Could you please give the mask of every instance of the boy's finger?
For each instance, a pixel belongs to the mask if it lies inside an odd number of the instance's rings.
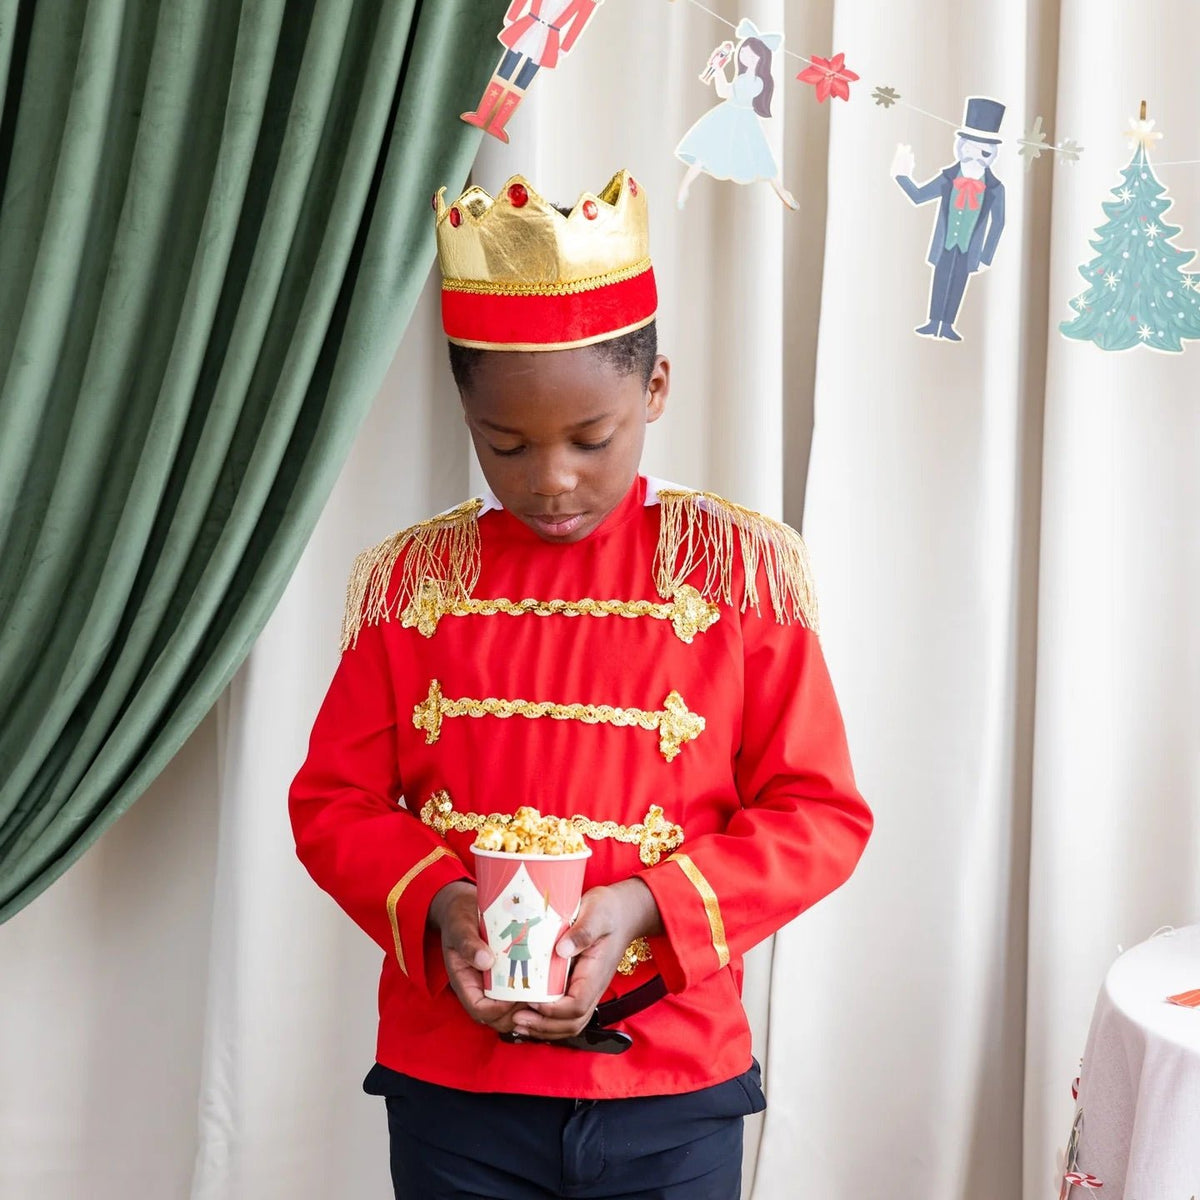
[[[520,1034],[544,1040],[553,1040],[573,1036],[581,1031],[588,1022],[585,1017],[565,1017],[557,1018],[525,1011],[517,1014],[513,1020],[514,1029]]]
[[[562,957],[570,958],[589,948],[609,932],[609,924],[596,904],[589,902],[589,897],[585,895],[576,919],[569,929],[558,941],[555,951]]]
[[[495,955],[473,927],[453,930],[448,940],[451,947],[466,963],[471,963],[479,972],[488,970],[494,965]]]

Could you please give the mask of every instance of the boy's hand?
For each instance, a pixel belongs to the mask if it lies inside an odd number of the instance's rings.
[[[632,878],[610,886],[593,888],[583,896],[578,917],[558,942],[557,953],[574,959],[567,995],[558,1001],[519,1007],[512,1021],[516,1032],[528,1037],[551,1041],[574,1036],[586,1026],[601,996],[607,988],[628,945],[637,937],[662,934],[661,918],[652,893],[640,879]]]
[[[429,909],[429,923],[440,932],[444,960],[452,988],[468,1015],[477,1022],[490,1026],[498,1033],[510,1032],[514,1029],[512,1017],[518,1005],[484,997],[484,972],[492,968],[494,954],[479,936],[476,886],[465,881],[456,881],[443,887],[435,895]]]

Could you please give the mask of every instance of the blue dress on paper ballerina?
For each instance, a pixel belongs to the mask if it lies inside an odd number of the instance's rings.
[[[697,166],[715,178],[744,184],[760,180],[774,180],[779,174],[779,168],[753,104],[765,85],[757,75],[748,72],[736,76],[732,82],[730,96],[701,117],[684,136],[676,150],[676,156],[688,166]]]

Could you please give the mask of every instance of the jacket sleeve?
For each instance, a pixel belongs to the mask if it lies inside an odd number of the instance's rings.
[[[560,42],[560,52],[564,54],[569,52],[593,15],[596,5],[590,0],[577,1],[568,13],[570,23]]]
[[[439,939],[427,927],[428,910],[435,893],[447,883],[472,876],[442,838],[399,803],[403,788],[397,760],[396,703],[383,636],[378,625],[362,628],[355,647],[345,650],[312,731],[308,755],[290,789],[289,808],[298,857],[314,879],[399,965],[412,982],[433,994],[447,983]]]
[[[908,176],[895,176],[897,183],[913,203],[918,205],[941,196],[943,192],[943,176],[939,174],[923,184],[918,185]]]
[[[741,805],[723,832],[704,835],[640,875],[656,898],[666,936],[650,940],[654,956],[670,992],[678,992],[719,970],[842,884],[854,869],[872,829],[873,818],[854,781],[843,724],[817,635],[803,625],[776,623],[768,608],[765,616],[749,610],[743,617],[745,676],[741,743],[734,768]]]

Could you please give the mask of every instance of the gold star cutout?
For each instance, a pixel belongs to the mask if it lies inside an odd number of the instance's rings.
[[[1160,131],[1153,129],[1156,123],[1154,119],[1140,119],[1129,117],[1129,128],[1123,134],[1132,149],[1141,146],[1143,150],[1150,150],[1163,135]]]

